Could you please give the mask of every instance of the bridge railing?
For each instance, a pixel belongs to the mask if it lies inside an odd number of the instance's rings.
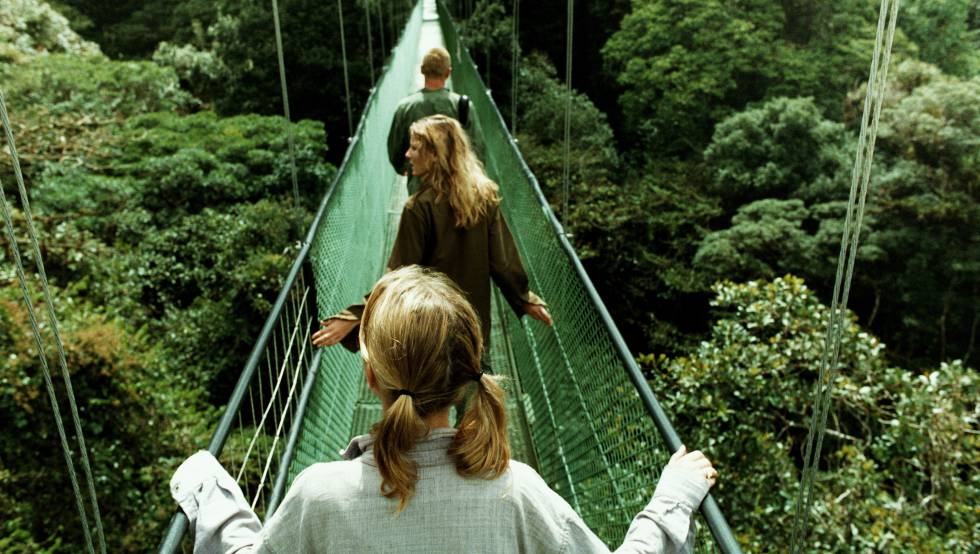
[[[522,392],[524,406],[540,474],[582,514],[582,518],[613,548],[622,540],[631,518],[650,500],[659,470],[682,443],[640,370],[522,156],[464,44],[444,2],[439,2],[440,21],[446,46],[453,56],[453,89],[469,96],[482,128],[488,172],[501,187],[502,210],[513,233],[535,290],[548,304],[556,323],[551,328],[536,322],[523,323],[508,313],[507,333]],[[739,547],[714,499],[709,496],[700,509],[710,533],[700,524],[698,551],[740,552]]]
[[[422,20],[420,3],[411,13],[398,44],[394,49],[381,79],[370,94],[361,119],[336,176],[323,197],[298,254],[249,357],[208,447],[236,479],[256,513],[263,519],[273,514],[294,476],[311,463],[336,459],[348,439],[361,371],[357,358],[339,348],[314,349],[310,339],[321,318],[334,313],[367,292],[382,272],[386,256],[382,246],[391,230],[384,220],[397,178],[386,160],[385,137],[375,136],[386,132],[398,100],[412,89],[416,67],[414,57]],[[159,549],[161,554],[190,550],[187,518],[179,510],[172,518]]]

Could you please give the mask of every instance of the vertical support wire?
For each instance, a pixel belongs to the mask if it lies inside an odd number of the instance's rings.
[[[240,475],[243,464],[236,452],[232,449],[229,449],[226,453],[231,455],[227,458],[235,464],[231,466],[233,470],[230,474],[235,475]],[[238,426],[238,436],[239,444],[245,444],[244,426],[242,419],[242,414],[244,410],[239,410],[237,414]],[[245,493],[245,497],[248,498],[248,492],[246,489]]]
[[[235,481],[244,484],[245,488],[245,498],[250,498],[250,490],[247,472],[247,464],[250,453],[247,449],[241,453],[242,463],[238,474]],[[253,391],[254,388],[250,382],[248,389],[250,413],[251,413],[251,424],[256,425],[258,421],[255,410],[254,394]],[[242,435],[242,445],[247,444],[246,436]],[[245,480],[243,481],[243,476]]]
[[[882,0],[867,88],[861,127],[839,255],[832,302],[828,316],[828,322],[818,379],[814,386],[814,405],[804,455],[804,467],[796,503],[791,546],[792,552],[801,552],[806,538],[815,475],[817,471],[832,393],[833,383],[838,368],[841,338],[846,321],[847,304],[859,240],[880,113],[886,91],[886,81],[897,18],[899,1]],[[859,188],[860,192],[856,208],[855,201]],[[844,277],[845,257],[847,270]],[[887,17],[887,31],[884,30]]]
[[[13,134],[6,107],[5,97],[0,90],[0,123],[4,127],[6,140],[20,197],[27,228],[46,306],[46,310],[57,350],[59,363],[79,448],[83,471],[87,481],[87,487],[101,553],[106,553],[106,545],[97,496],[94,486],[94,480],[72,385],[53,301],[50,291],[46,274],[33,221],[32,213],[18,157]],[[88,528],[87,517],[84,508],[80,513],[88,537]],[[16,249],[12,225],[9,230],[12,243],[12,249]],[[70,464],[70,473],[74,475],[73,464]],[[46,367],[47,360],[42,357],[42,364]],[[32,311],[29,298],[25,298]],[[55,416],[60,421],[60,412]],[[26,280],[23,284],[26,293]],[[80,495],[80,491],[76,490],[76,494]]]
[[[365,0],[364,7],[367,40],[370,77],[371,86],[374,87],[375,83],[375,71],[372,38],[372,30],[371,19],[372,17],[370,4],[370,0]]]
[[[274,386],[272,376],[275,367],[282,363],[288,353],[286,347],[285,340],[283,340],[283,350],[280,352],[278,345],[278,341],[274,341],[273,354],[268,373],[269,383],[270,390],[278,391],[278,387]],[[279,425],[282,415],[282,409],[281,394],[276,392],[271,395],[269,400],[271,411],[273,428]],[[288,324],[289,302],[287,301],[280,319],[280,332],[284,337]],[[267,452],[267,456],[272,456],[274,453],[274,447],[273,451]],[[263,481],[260,486],[265,486]]]
[[[270,402],[266,408],[262,418],[263,434],[267,440],[271,441],[271,445],[266,451],[265,460],[257,459],[259,463],[263,465],[259,482],[259,493],[256,497],[261,497],[265,492],[267,479],[270,475],[270,469],[283,429],[284,420],[275,418],[274,410],[276,398],[282,396],[283,377],[290,365],[290,359],[294,349],[301,352],[311,346],[309,342],[304,340],[307,333],[301,333],[298,325],[289,330],[289,339],[282,357],[277,363],[277,369],[273,370],[277,375],[274,387],[271,383]],[[273,430],[271,439],[264,429],[270,411],[273,412]],[[295,393],[295,382],[285,391],[290,403]],[[253,509],[257,500],[253,501]]]
[[[26,305],[35,343],[42,368],[46,387],[54,416],[70,480],[75,497],[87,549],[90,554],[95,553],[88,519],[84,505],[76,471],[72,459],[71,451],[65,431],[47,360],[48,355],[46,346],[39,332],[39,326],[33,305],[32,297],[27,287],[27,280],[16,241],[12,220],[4,192],[0,182],[0,199],[5,227],[10,244],[15,266],[23,297]]]
[[[343,16],[342,0],[337,0],[337,6],[339,23],[339,27],[341,39],[342,57],[345,92],[346,107],[348,126],[348,142],[353,136],[352,111],[350,93],[346,44]]]
[[[516,137],[517,129],[517,100],[518,88],[520,55],[519,50],[519,31],[520,9],[520,0],[513,0],[512,31],[512,76],[511,99],[511,135]]]
[[[272,0],[273,15],[277,52],[283,107],[286,123],[288,144],[290,159],[291,177],[294,203],[297,210],[300,206],[300,199],[299,195],[297,171],[295,157],[295,146],[288,98],[288,94],[284,63],[284,58],[278,7],[277,0]]]
[[[574,0],[567,0],[566,43],[566,104],[564,125],[563,166],[562,219],[564,223],[568,223],[568,219],[570,180],[570,120],[572,100],[572,58],[574,15]]]
[[[377,14],[379,25],[379,33],[381,42],[382,56],[382,64],[383,66],[388,57],[389,53],[386,46],[386,36],[385,38],[386,29],[383,14],[383,2],[377,2]]]

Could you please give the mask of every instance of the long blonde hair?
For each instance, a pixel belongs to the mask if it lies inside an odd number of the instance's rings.
[[[392,403],[372,430],[374,437],[373,453],[382,478],[381,493],[388,498],[400,498],[398,513],[403,509],[413,494],[418,476],[415,464],[406,453],[431,430],[423,419],[456,403],[466,394],[469,383],[477,381],[476,392],[465,413],[449,450],[461,477],[497,478],[506,470],[509,458],[503,390],[498,383],[499,377],[481,374],[480,363],[483,352],[482,335],[478,316],[457,286],[442,274],[416,266],[408,266],[386,274],[375,286],[366,304],[361,321],[360,339],[363,356],[372,369],[378,391]]]
[[[420,153],[428,161],[427,172],[421,177],[432,186],[438,196],[447,195],[455,217],[456,228],[469,228],[485,216],[489,207],[499,205],[498,185],[488,178],[481,163],[473,152],[468,137],[457,120],[443,115],[433,115],[417,121],[410,126],[410,137],[418,140],[421,146]]]

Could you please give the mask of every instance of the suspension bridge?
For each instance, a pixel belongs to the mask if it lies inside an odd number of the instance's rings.
[[[653,494],[659,469],[682,443],[637,365],[521,154],[466,48],[444,3],[424,0],[416,4],[366,104],[337,175],[324,194],[311,224],[208,447],[235,476],[259,517],[268,519],[275,511],[294,477],[313,463],[336,460],[352,436],[365,433],[380,416],[381,406],[363,383],[360,357],[340,348],[315,349],[310,338],[322,318],[338,312],[369,290],[384,270],[406,194],[405,181],[387,163],[387,133],[398,101],[421,86],[418,70],[422,54],[434,46],[444,46],[454,56],[450,88],[469,97],[483,132],[487,172],[500,186],[504,212],[535,290],[547,301],[555,320],[554,327],[515,317],[498,292],[494,293],[492,340],[489,354],[494,371],[508,377],[509,432],[513,457],[534,467],[609,546],[620,543],[630,522]],[[883,0],[869,89],[841,249],[833,309],[844,314],[880,103],[887,69],[898,4]],[[803,499],[819,453],[835,350],[833,321],[827,335],[827,355],[818,381],[797,521],[810,507]],[[741,552],[738,544],[714,498],[707,496],[697,518],[697,552]],[[187,519],[179,510],[173,517],[159,546],[161,554],[188,550]],[[28,217],[30,213],[4,108],[2,115]],[[848,243],[853,243],[840,311],[837,299]],[[94,490],[89,489],[101,552],[105,546]],[[78,485],[74,486],[84,527],[89,525]],[[281,69],[285,113],[289,117],[284,73]],[[881,47],[887,14],[890,18],[885,48]],[[89,552],[95,552],[90,530],[86,528]],[[74,465],[66,454],[66,462],[74,482]],[[92,482],[87,459],[83,456],[88,482]],[[859,180],[861,187],[860,206],[855,207]],[[7,215],[8,235],[16,247]]]

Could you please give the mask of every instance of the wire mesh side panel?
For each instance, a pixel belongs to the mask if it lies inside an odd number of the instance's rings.
[[[314,353],[310,337],[314,319],[312,285],[301,271],[288,295],[251,379],[219,457],[222,463],[237,480],[250,503],[260,517],[264,517],[273,486],[280,469],[288,434],[299,421],[297,406],[312,363]]]
[[[537,189],[469,55],[461,44],[443,3],[439,3],[440,19],[447,48],[454,56],[453,87],[473,100],[473,115],[479,118],[486,144],[488,172],[501,187],[503,210],[529,273],[532,288],[548,302],[556,323],[551,329],[535,321],[520,321],[506,309],[508,335],[519,376],[525,411],[539,471],[543,478],[580,513],[593,530],[612,547],[621,543],[632,517],[650,500],[659,471],[670,456],[615,350],[613,341],[559,237]],[[698,550],[713,550],[714,542],[705,525],[699,525]]]
[[[388,67],[369,100],[344,162],[340,169],[334,190],[310,250],[310,260],[316,283],[318,311],[321,317],[329,316],[362,299],[382,273],[389,253],[386,248],[391,232],[388,217],[392,196],[401,193],[396,187],[403,187],[387,160],[387,133],[398,101],[412,90],[416,70],[415,56],[422,20],[420,3],[412,13]],[[307,407],[302,430],[290,469],[290,480],[311,464],[336,460],[350,438],[362,375],[361,359],[338,346],[323,351],[316,381]]]
[[[265,517],[278,475],[284,464],[285,448],[289,435],[301,421],[299,406],[301,394],[310,376],[315,355],[311,342],[311,331],[315,322],[314,296],[309,273],[300,270],[284,292],[267,322],[267,330],[259,339],[209,447],[240,485],[245,497],[260,518]],[[189,552],[193,549],[190,534],[185,534],[178,517],[172,520],[160,549],[161,554],[177,551]]]

